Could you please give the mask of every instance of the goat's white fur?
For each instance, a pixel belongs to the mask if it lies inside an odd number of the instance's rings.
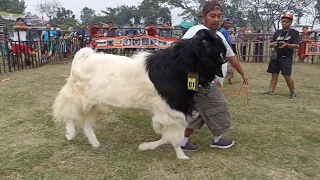
[[[69,78],[57,96],[53,105],[53,117],[58,120],[66,121],[66,138],[71,141],[75,136],[75,132],[74,121],[82,120],[84,124],[84,131],[89,141],[94,148],[98,148],[100,144],[96,137],[92,128],[93,124],[98,118],[100,113],[104,111],[103,109],[109,106],[121,108],[136,108],[150,110],[153,114],[152,121],[152,125],[155,132],[162,135],[161,139],[157,141],[144,143],[140,144],[139,149],[144,150],[154,149],[163,144],[171,143],[175,150],[178,159],[189,159],[180,147],[180,143],[184,136],[184,132],[187,126],[187,123],[184,114],[169,107],[167,103],[160,97],[149,77],[145,69],[145,60],[149,53],[140,53],[132,58],[107,54],[99,54],[88,48],[82,48],[75,56],[73,61]]]

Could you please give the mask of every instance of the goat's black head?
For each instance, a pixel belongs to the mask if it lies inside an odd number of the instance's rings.
[[[203,64],[208,68],[212,70],[217,76],[222,77],[223,77],[223,74],[221,68],[222,64],[226,63],[227,60],[226,55],[226,48],[221,38],[214,32],[210,30],[202,29],[204,30],[199,30],[193,38],[194,46],[196,49],[197,54],[198,58],[201,62]]]

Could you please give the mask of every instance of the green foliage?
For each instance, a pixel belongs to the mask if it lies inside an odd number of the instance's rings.
[[[161,1],[151,0],[143,0],[141,4],[138,7],[138,11],[140,15],[143,19],[145,24],[151,24],[149,23],[159,24],[166,23],[170,25],[172,24],[171,16],[171,12],[168,6],[167,8]]]
[[[84,7],[81,12],[80,19],[82,23],[83,24],[87,24],[87,25],[92,23],[94,21],[95,17],[95,10],[92,9],[87,7]]]
[[[114,8],[110,7],[106,7],[106,10],[100,12],[103,14],[104,18],[105,19],[101,22],[107,23],[109,22],[109,21],[114,23],[115,24],[125,24],[136,23],[140,23],[141,19],[141,18],[139,15],[137,7],[133,6],[121,5]],[[101,18],[96,18],[99,19]],[[100,22],[102,21],[98,21]]]
[[[0,0],[0,11],[10,13],[19,14],[23,14],[26,8],[25,1],[23,0]]]

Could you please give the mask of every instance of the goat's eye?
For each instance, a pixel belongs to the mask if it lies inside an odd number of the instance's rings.
[[[207,41],[205,40],[201,41],[204,43],[202,44],[207,44]]]

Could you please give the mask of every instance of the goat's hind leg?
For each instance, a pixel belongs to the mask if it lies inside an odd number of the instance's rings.
[[[92,111],[88,113],[84,122],[84,132],[93,148],[98,148],[100,145],[99,141],[97,139],[92,127],[93,126],[95,121],[97,120],[99,116],[99,112],[92,110]]]
[[[75,133],[76,133],[75,129],[74,120],[67,120],[66,123],[66,138],[70,141],[75,137]]]
[[[168,142],[162,135],[162,138],[160,140],[152,142],[148,142],[142,143],[139,145],[139,150],[143,151],[148,150],[153,150],[160,146],[164,144],[167,144]],[[154,116],[152,119],[152,123],[154,131],[158,134],[161,134],[161,125],[157,120],[157,116]]]

